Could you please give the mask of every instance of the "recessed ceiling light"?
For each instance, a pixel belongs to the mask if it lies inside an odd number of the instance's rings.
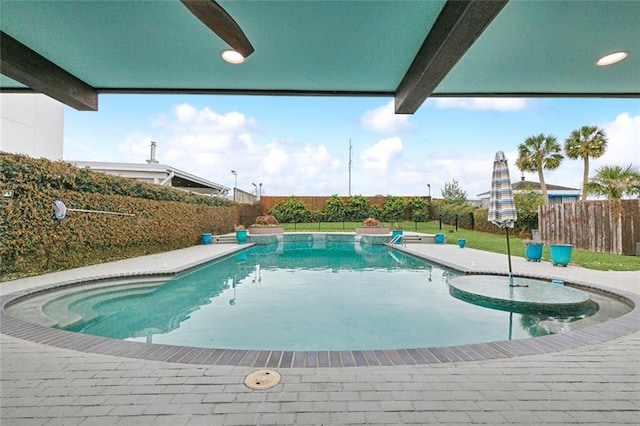
[[[606,66],[614,64],[623,60],[629,55],[629,52],[623,51],[615,52],[606,55],[600,58],[596,63],[599,66]]]
[[[223,59],[224,60],[229,63],[234,64],[240,64],[244,62],[245,61],[245,57],[241,55],[241,54],[234,50],[226,50],[222,51],[221,55]]]

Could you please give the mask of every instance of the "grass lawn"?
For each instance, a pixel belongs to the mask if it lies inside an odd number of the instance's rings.
[[[414,231],[432,234],[443,233],[447,235],[447,244],[457,244],[457,238],[466,238],[466,247],[503,254],[507,253],[505,234],[495,234],[468,230],[460,228],[456,231],[454,226],[442,224],[442,230],[440,230],[438,221],[433,221],[417,224],[413,222],[406,221],[398,224],[406,231]],[[630,271],[640,271],[640,257],[634,256],[625,256],[579,250],[574,249],[571,258],[571,264],[595,270]],[[281,224],[286,232],[304,231],[309,232],[353,232],[356,227],[363,225],[359,222],[340,222],[336,223],[322,222],[315,223]],[[511,254],[515,256],[524,257],[525,248],[521,238],[510,237],[511,249]],[[550,261],[549,248],[544,246],[542,260]]]

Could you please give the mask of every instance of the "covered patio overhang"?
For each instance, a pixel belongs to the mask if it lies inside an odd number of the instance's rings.
[[[2,1],[1,32],[0,90],[6,92],[39,92],[79,110],[97,110],[99,94],[152,93],[394,97],[396,113],[413,114],[428,97],[638,97],[640,93],[640,1],[457,1],[447,0],[413,1],[258,1],[212,0],[130,1]],[[627,58],[613,65],[599,66],[595,62],[606,54],[625,51]],[[231,64],[221,59],[221,52],[231,47],[245,56],[244,63]]]

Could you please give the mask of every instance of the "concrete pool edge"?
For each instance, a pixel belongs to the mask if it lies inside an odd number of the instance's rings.
[[[640,299],[640,295],[606,287],[590,282],[571,281],[571,284],[599,291],[627,301],[633,306],[633,310],[626,315],[574,331],[543,337],[446,347],[366,351],[317,351],[301,352],[273,350],[267,351],[224,349],[210,349],[131,342],[85,335],[45,327],[14,318],[4,312],[4,308],[15,300],[46,289],[94,280],[122,279],[147,276],[170,275],[190,269],[208,261],[226,256],[228,252],[196,262],[185,262],[180,269],[127,273],[81,278],[67,282],[59,282],[3,295],[0,299],[0,332],[10,336],[55,347],[90,353],[195,365],[217,365],[277,368],[304,367],[334,367],[433,364],[507,358],[560,351],[616,339],[640,330],[640,312],[637,308]],[[470,270],[450,262],[444,266],[469,274],[485,274],[504,275],[503,271]],[[442,264],[440,260],[406,251],[409,254]],[[518,274],[539,279],[551,279],[548,275]]]

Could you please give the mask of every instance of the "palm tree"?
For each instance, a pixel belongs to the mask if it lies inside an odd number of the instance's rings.
[[[604,196],[608,199],[620,199],[624,196],[640,196],[640,169],[632,163],[625,167],[619,166],[604,166],[596,170],[596,174],[585,186],[587,193],[591,195]]]
[[[565,140],[564,149],[566,156],[571,159],[583,158],[584,162],[583,181],[582,200],[586,200],[587,194],[586,187],[589,177],[589,158],[600,158],[606,151],[608,141],[604,130],[594,126],[584,126],[579,129],[572,131],[569,137]]]
[[[544,204],[548,205],[548,198],[546,185],[543,174],[543,169],[553,170],[559,167],[564,157],[561,153],[561,148],[557,141],[555,136],[540,134],[536,136],[531,136],[518,146],[518,157],[516,161],[516,165],[521,171],[532,172],[537,172],[538,174]]]

